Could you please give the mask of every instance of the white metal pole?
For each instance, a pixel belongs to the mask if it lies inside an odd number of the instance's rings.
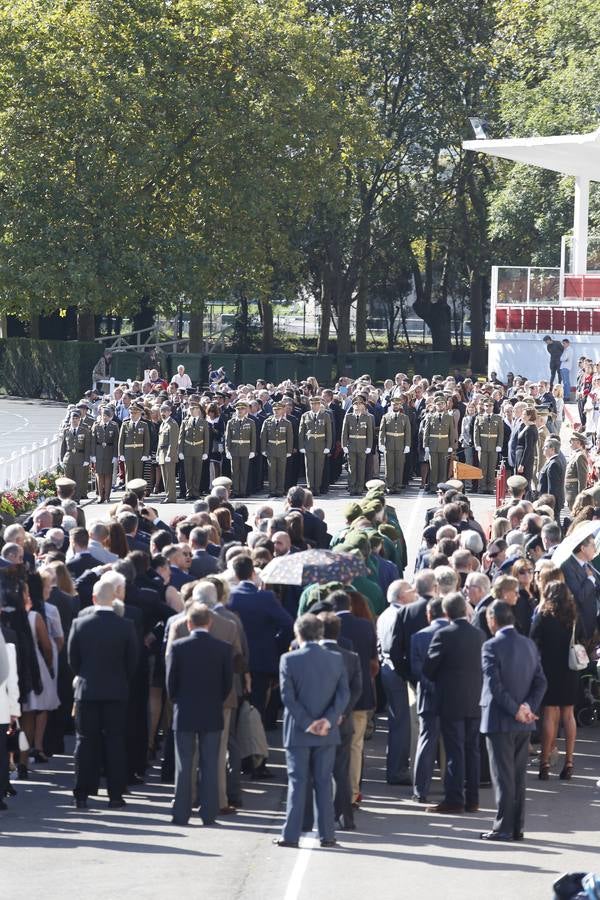
[[[590,179],[578,175],[575,180],[574,211],[573,240],[573,274],[585,275],[587,270],[588,232],[589,199]]]

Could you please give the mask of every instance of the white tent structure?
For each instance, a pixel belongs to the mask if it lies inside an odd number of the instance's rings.
[[[575,196],[573,238],[573,274],[585,274],[587,267],[588,225],[590,181],[600,181],[600,127],[597,131],[580,135],[574,134],[559,136],[535,137],[522,139],[472,140],[463,143],[464,149],[470,150],[575,177]]]

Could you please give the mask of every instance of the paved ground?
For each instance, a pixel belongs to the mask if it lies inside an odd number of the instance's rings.
[[[15,783],[20,793],[0,819],[0,897],[9,896],[9,882],[25,900],[42,895],[45,900],[127,897],[136,900],[176,896],[209,897],[213,900],[327,900],[337,894],[348,900],[364,900],[366,895],[407,898],[442,895],[449,900],[509,899],[548,900],[552,881],[561,871],[600,869],[596,850],[600,793],[594,785],[600,774],[600,744],[596,730],[580,731],[572,783],[559,782],[556,768],[547,784],[537,781],[533,759],[529,781],[526,842],[518,845],[488,845],[478,840],[479,832],[489,827],[494,809],[491,790],[482,790],[480,813],[451,818],[426,814],[409,801],[410,789],[387,786],[385,779],[385,722],[379,719],[379,729],[368,748],[364,788],[365,801],[357,817],[358,831],[338,834],[342,848],[335,851],[316,850],[314,837],[303,838],[300,851],[273,848],[271,840],[281,827],[285,795],[285,775],[278,734],[274,740],[270,764],[278,776],[274,783],[246,782],[244,809],[218,829],[203,829],[199,822],[185,829],[170,825],[171,786],[160,784],[156,768],[149,773],[148,784],[132,792],[126,811],[108,812],[103,794],[83,816],[71,804],[72,769],[70,756],[54,758],[48,766],[39,766],[29,781]],[[407,537],[411,560],[415,555],[426,508],[433,502],[414,488],[406,496],[393,500]],[[340,526],[346,497],[340,487],[331,496],[319,500],[332,530]],[[490,514],[491,498],[473,498],[476,517],[484,523]],[[107,508],[91,504],[85,509],[89,521],[105,515]],[[187,506],[179,504],[160,508],[167,518]],[[441,794],[437,780],[432,793],[434,799]],[[46,410],[48,424],[56,413]],[[248,503],[252,511],[262,500]],[[4,404],[0,400],[0,425]]]
[[[30,448],[32,442],[41,442],[46,438],[50,438],[58,432],[58,428],[65,415],[66,404],[57,402],[7,397],[2,396],[0,400],[0,458],[9,457],[14,450],[20,450],[24,447]]]

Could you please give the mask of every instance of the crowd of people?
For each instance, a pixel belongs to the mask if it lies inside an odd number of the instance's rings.
[[[270,779],[268,740],[282,713],[288,784],[286,820],[278,845],[294,847],[315,818],[322,846],[335,846],[335,827],[352,830],[363,799],[364,752],[378,711],[387,713],[387,783],[407,787],[415,804],[429,804],[436,766],[442,776],[443,796],[427,810],[460,815],[478,810],[480,785],[493,781],[499,813],[485,840],[522,840],[524,830],[525,773],[530,754],[539,742],[539,779],[551,777],[560,725],[566,740],[560,780],[573,777],[579,674],[571,667],[574,646],[595,661],[600,577],[595,567],[599,489],[574,476],[585,453],[585,435],[574,431],[570,460],[564,460],[558,435],[563,411],[559,389],[521,379],[421,378],[398,375],[377,389],[366,376],[322,389],[313,378],[301,384],[231,386],[220,372],[205,392],[152,374],[106,398],[92,394],[69,412],[64,432],[66,475],[26,522],[5,527],[0,563],[0,809],[15,792],[11,766],[18,781],[70,747],[66,736],[74,733],[74,806],[85,809],[105,778],[110,809],[125,807],[127,791],[143,783],[153,762],[160,762],[161,779],[174,785],[172,821],[185,826],[196,809],[207,827],[243,806],[243,779]],[[482,469],[483,489],[492,491],[500,459],[511,471],[506,502],[497,509],[490,530],[474,518],[465,483],[449,477],[448,459],[457,455]],[[439,501],[428,510],[414,573],[408,574],[406,543],[392,499],[414,475]],[[341,477],[345,459],[352,498],[344,509],[345,525],[333,534],[313,499]],[[81,505],[95,464],[99,502],[109,501],[115,477],[123,479],[123,493],[106,511],[87,518]],[[150,498],[159,491],[158,464],[168,501],[179,491],[192,502],[165,521]],[[285,579],[298,553],[325,567],[328,578]],[[278,504],[262,501],[251,517],[242,497],[262,491],[265,478]]]

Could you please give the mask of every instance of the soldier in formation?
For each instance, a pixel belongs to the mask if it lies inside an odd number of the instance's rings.
[[[580,492],[586,489],[587,485],[588,471],[589,466],[586,448],[586,438],[583,433],[573,432],[570,438],[570,445],[572,453],[567,462],[565,473],[565,496],[566,502],[570,510],[572,510],[575,499]]]
[[[402,490],[404,473],[405,456],[410,453],[412,436],[410,420],[403,410],[401,396],[392,396],[392,411],[387,413],[382,417],[379,430],[379,448],[384,457],[385,473],[387,489],[391,493],[398,493]]]
[[[490,397],[483,401],[483,414],[477,416],[474,425],[474,444],[479,456],[480,466],[483,472],[482,481],[482,491],[494,494],[496,485],[496,472],[499,452],[501,454],[504,435],[504,424],[501,416],[493,413],[494,403]]]
[[[161,473],[166,496],[163,502],[176,503],[177,470],[179,439],[179,427],[172,415],[172,408],[170,403],[165,402],[161,405],[160,412],[162,421],[159,429],[157,451],[157,461],[161,468]]]
[[[81,423],[81,412],[76,408],[71,411],[69,425],[62,431],[61,458],[66,477],[75,481],[76,485],[74,500],[87,499],[91,448],[91,433],[89,428]]]
[[[323,476],[323,470],[326,456],[329,455],[332,442],[332,419],[322,406],[321,396],[311,396],[310,401],[310,411],[303,413],[300,420],[298,439],[299,450],[304,456],[305,461],[307,486],[314,496],[320,495]]]
[[[122,425],[119,436],[118,454],[120,460],[125,466],[125,483],[137,479],[143,478],[144,462],[149,459],[150,438],[148,426],[142,419],[143,406],[140,402],[136,401],[130,405],[130,418],[125,420]]]
[[[186,499],[193,500],[200,498],[200,486],[203,464],[208,458],[210,446],[210,436],[208,423],[205,418],[200,417],[200,404],[197,398],[192,398],[189,405],[189,415],[183,419],[179,433],[178,458],[183,461],[186,486]]]
[[[273,415],[268,417],[263,424],[260,437],[262,455],[268,460],[269,497],[282,497],[285,492],[286,461],[291,458],[294,440],[292,424],[284,416],[285,405],[280,401],[273,401]]]
[[[374,436],[374,417],[366,411],[366,400],[361,394],[354,398],[352,410],[345,415],[342,430],[342,448],[347,455],[348,467],[348,487],[350,495],[364,493],[365,487],[366,457],[371,453]]]
[[[231,461],[233,491],[233,495],[237,497],[245,497],[247,493],[249,462],[255,457],[256,449],[256,429],[254,423],[248,416],[249,405],[247,401],[241,400],[235,404],[236,415],[228,421],[225,433],[225,449],[227,458]]]
[[[93,425],[91,433],[91,460],[95,468],[96,484],[99,503],[109,502],[113,480],[114,467],[117,460],[119,435],[119,427],[114,420],[114,408],[107,405],[101,409],[99,420]]]
[[[429,463],[430,467],[429,486],[429,493],[435,493],[437,484],[446,480],[448,471],[448,463],[449,457],[453,450],[454,433],[455,429],[453,418],[447,410],[447,403],[444,393],[437,393],[435,397],[435,410],[430,413],[425,425],[423,439],[425,458]]]

